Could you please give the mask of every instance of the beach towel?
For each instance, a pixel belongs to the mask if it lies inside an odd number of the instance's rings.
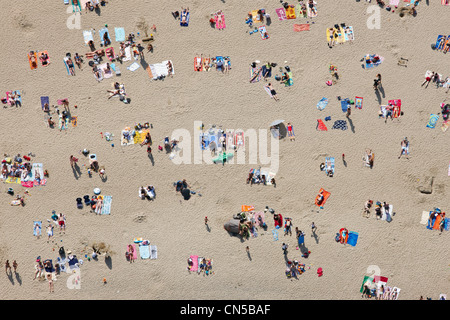
[[[286,14],[284,7],[276,9],[276,12],[278,16],[280,21],[285,20],[287,19]]]
[[[261,80],[262,72],[262,68],[251,68],[250,66],[250,82],[252,83],[259,82]]]
[[[76,3],[76,5],[74,1],[75,0],[72,0],[72,4],[73,12],[81,12],[81,5],[80,1],[82,0],[77,0]]]
[[[272,99],[273,97],[273,96],[270,89],[269,90],[268,86],[264,85],[264,88],[265,90]]]
[[[33,181],[21,181],[21,185],[24,187],[28,188],[32,188],[34,185]]]
[[[278,241],[278,229],[273,229],[272,232],[273,236],[273,240],[276,241]]]
[[[223,13],[219,14],[220,15],[216,14],[215,17],[215,23],[216,21],[215,25],[217,29],[222,29],[226,28],[225,20],[224,15]],[[220,16],[222,21],[220,23],[219,19],[219,15]]]
[[[350,99],[346,98],[347,99],[342,99],[341,102],[341,108],[344,113],[348,111],[347,110],[350,106],[351,108]]]
[[[287,20],[288,19],[296,19],[295,7],[293,5],[289,5],[287,9],[285,11]]]
[[[266,27],[264,24],[262,27],[261,25],[258,29],[260,33],[262,39],[265,40],[270,38],[267,33],[266,28]]]
[[[357,97],[356,95],[355,100],[355,108],[362,109],[363,97]]]
[[[317,119],[317,123],[318,121],[316,128],[316,130],[323,131],[327,131],[327,127],[326,126],[321,119]]]
[[[348,239],[347,243],[352,246],[356,246],[359,234],[356,232],[350,231],[348,234]]]
[[[347,124],[346,120],[336,120],[334,124],[333,125],[332,129],[348,130],[347,129]]]
[[[317,109],[321,111],[326,107],[328,103],[328,99],[324,97],[317,103]]]
[[[265,222],[264,217],[265,219],[264,214],[264,212],[260,212],[262,211],[258,212],[255,212],[253,216],[256,225],[262,227]],[[262,219],[259,219],[260,218]]]
[[[94,41],[92,31],[90,30],[84,30],[83,32],[83,36],[85,44],[88,44],[90,40],[91,41]]]
[[[317,5],[316,1],[313,1],[313,9],[315,10],[311,10],[311,8],[310,8],[308,3],[307,6],[308,17],[311,17],[312,18],[317,16],[317,8],[316,3]]]
[[[379,65],[384,61],[384,57],[379,56],[379,58],[378,62],[374,63],[373,62],[372,60],[375,56],[375,54],[369,55],[368,53],[364,58],[364,63],[365,69],[369,69]]]
[[[7,183],[11,183],[9,184],[14,183],[19,184],[21,183],[21,179],[18,177],[13,177],[9,176],[11,177],[7,177],[5,181]]]
[[[354,39],[354,35],[353,28],[354,27],[351,26],[343,28],[344,32],[345,41],[353,41]]]
[[[104,39],[104,34],[107,33],[107,36],[110,41],[111,41],[111,40],[108,29],[107,27],[103,27],[103,28],[99,30],[98,35],[99,33],[100,40],[102,45],[105,46]]]
[[[186,17],[185,23],[184,21],[183,23],[180,17],[180,26],[182,26],[186,27],[190,24],[189,23],[190,12],[187,12]]]
[[[441,215],[437,215],[437,216],[434,220],[434,222],[432,228],[434,230],[439,230],[440,224],[442,219]]]
[[[71,75],[68,63],[67,62],[68,58],[69,59],[67,56],[63,58],[64,63],[66,67],[66,70],[69,76],[71,76]]]
[[[118,42],[124,42],[125,40],[125,32],[123,27],[115,27],[115,41]]]
[[[288,72],[287,73],[289,77],[289,79],[288,80],[284,82],[285,86],[292,86],[293,84],[293,79],[292,72],[290,71]]]
[[[345,41],[344,29],[341,27],[339,27],[336,32],[338,36],[337,38],[337,42],[340,43],[345,43],[346,39]]]
[[[428,211],[423,211],[422,214],[420,222],[420,224],[426,225],[428,224],[428,220],[430,215],[430,212]]]
[[[32,166],[31,179],[32,181],[36,180],[35,174],[37,170],[38,174],[39,172],[40,179],[43,179],[44,175],[43,164],[41,163],[33,163]]]
[[[241,211],[243,212],[247,212],[254,211],[255,207],[254,209],[254,206],[244,205],[241,206]]]
[[[334,176],[335,170],[335,158],[333,157],[327,157],[325,160],[325,169],[328,170],[328,167],[331,167],[331,169]]]
[[[310,29],[310,24],[294,24],[293,27],[294,32],[309,31]]]
[[[258,10],[253,10],[251,11],[252,17],[252,19],[254,23],[260,23],[262,21],[260,15],[258,14]]]
[[[103,215],[110,215],[111,211],[112,196],[104,196],[103,201],[101,212],[100,214]]]
[[[322,188],[319,191],[319,195],[322,191],[323,196],[323,200],[321,204],[318,204],[318,200],[319,196],[318,194],[315,199],[315,204],[320,207],[322,208],[325,204],[330,195],[330,193]]]
[[[49,108],[50,106],[49,101],[49,97],[47,96],[41,96],[41,106],[42,110],[44,109],[44,105],[47,104],[48,104]]]
[[[364,280],[363,281],[360,289],[360,293],[363,293],[364,289],[364,286],[367,282],[369,285],[370,288],[370,284],[374,282],[374,278],[373,278],[369,276],[364,276]]]
[[[128,65],[127,69],[133,72],[137,70],[140,66],[137,62],[132,63],[129,67]]]
[[[145,244],[140,244],[139,247],[139,251],[141,259],[149,259],[150,257],[150,246],[148,244],[144,245]]]
[[[157,246],[155,245],[151,245],[150,247],[150,251],[151,255],[150,254],[150,259],[157,259]]]
[[[450,4],[450,0],[441,0],[441,4],[447,6],[449,6]]]
[[[34,221],[33,224],[33,235],[36,236],[41,236],[42,226],[42,221]]]
[[[438,118],[439,120],[439,115],[433,114],[431,114],[428,122],[426,126],[426,127],[434,129],[437,123]]]
[[[193,264],[190,269],[190,271],[192,271],[197,272],[198,268],[198,256],[196,255],[191,255],[190,258],[192,260]]]
[[[33,56],[34,56],[36,62],[34,64],[31,59],[30,53],[27,54],[28,58],[31,71],[32,70],[37,68],[38,67],[37,60],[37,53],[35,52],[33,52]]]
[[[203,70],[203,65],[201,59],[202,61],[201,57],[195,57],[194,60],[194,71],[198,71],[199,72]]]
[[[400,0],[390,0],[389,4],[392,6],[396,6],[396,8],[399,4]]]
[[[391,220],[392,222],[393,205],[389,205],[389,210],[387,214],[385,211],[384,205],[381,209],[382,215],[381,220],[390,222]]]

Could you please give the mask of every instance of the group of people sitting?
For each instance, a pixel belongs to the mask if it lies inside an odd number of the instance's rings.
[[[199,274],[204,271],[204,275],[207,275],[214,274],[213,270],[212,272],[212,260],[210,259],[203,258],[200,260],[199,258],[200,263],[198,265],[197,273]],[[192,258],[188,258],[188,262],[187,260],[188,265],[187,270],[190,271],[191,271],[192,267],[193,267],[194,263]]]
[[[383,214],[382,209],[384,209],[385,214],[390,216],[391,214],[392,216],[392,212],[390,212],[390,206],[389,204],[385,202],[381,203],[382,202],[378,201],[375,204],[375,209],[376,219],[379,220],[382,218]],[[373,205],[373,200],[367,200],[364,206],[363,213],[363,217],[369,218],[371,214],[371,209]]]
[[[445,217],[446,213],[440,210],[442,209],[438,208],[434,208],[434,210],[430,212],[430,215],[428,221],[428,228],[431,229],[432,229],[437,217],[440,216],[439,229],[441,233],[443,232],[445,225],[446,222]]]
[[[21,106],[21,96],[17,91],[13,91],[8,94],[8,97],[5,97],[1,99],[2,103],[4,104],[8,104],[12,106]]]
[[[153,200],[155,197],[155,188],[152,186],[154,185],[150,185],[145,188],[142,185],[139,190],[139,195],[141,199],[146,199]]]
[[[91,11],[98,10],[100,9],[100,5],[103,6],[105,6],[108,1],[104,0],[90,0],[86,2],[85,5],[86,13],[88,10]]]
[[[248,184],[250,183],[251,185],[256,184],[260,184],[267,185],[267,178],[265,174],[261,174],[261,168],[260,166],[257,170],[251,169],[250,171],[247,179],[246,182]],[[273,177],[270,179],[270,183],[275,187],[276,187],[276,183],[274,178]]]

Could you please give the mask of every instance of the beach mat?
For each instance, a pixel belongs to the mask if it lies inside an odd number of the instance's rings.
[[[150,257],[150,247],[151,246],[147,245],[140,244],[139,247],[139,251],[141,259],[149,259]]]
[[[431,114],[427,124],[426,127],[434,129],[436,125],[439,118],[439,115],[433,114]]]
[[[336,120],[334,124],[333,125],[332,129],[339,129],[345,131],[343,130],[347,130],[347,124],[346,120]]]
[[[310,24],[294,24],[293,27],[294,32],[309,31],[310,29]]]
[[[44,109],[44,105],[47,104],[48,104],[48,105],[50,109],[49,98],[48,96],[41,96],[41,106],[42,110]]]
[[[262,40],[265,40],[270,38],[267,32],[266,27],[264,24],[262,27],[261,25],[258,29],[260,33]],[[267,34],[267,38],[263,35],[266,34]]]
[[[110,215],[111,211],[112,196],[104,196],[103,201],[102,209],[101,210],[101,214],[104,215]]]
[[[123,27],[115,27],[115,41],[117,42],[121,42],[125,41],[125,32]]]
[[[357,97],[356,95],[355,100],[355,108],[362,109],[363,99],[363,97]]]
[[[34,221],[33,224],[33,235],[36,236],[41,236],[42,232],[42,221]],[[35,228],[36,224],[40,227],[39,228]]]
[[[364,286],[366,283],[367,282],[371,283],[374,282],[374,278],[368,276],[364,276],[364,278],[360,289],[360,293],[363,293],[364,289]]]
[[[316,130],[323,131],[327,131],[327,127],[326,126],[321,119],[317,119],[317,123]]]
[[[324,97],[317,103],[317,109],[321,111],[326,107],[328,103],[328,99]]]
[[[357,232],[350,231],[348,234],[348,237],[347,244],[354,246],[356,246],[359,235]]]
[[[285,10],[282,6],[282,8],[279,8],[275,10],[277,14],[280,21],[285,20],[287,19]]]
[[[200,258],[196,255],[191,255],[190,257],[192,260],[193,264],[190,270],[191,271],[197,272],[198,268],[198,258]]]
[[[90,30],[84,30],[83,32],[83,36],[85,44],[88,44],[90,40],[91,41],[94,41],[92,31]]]
[[[319,191],[319,193],[323,191],[323,200],[321,204],[320,205],[317,203],[318,197],[319,195],[316,196],[315,200],[315,204],[320,207],[323,207],[325,204],[330,195],[330,193],[322,188]]]

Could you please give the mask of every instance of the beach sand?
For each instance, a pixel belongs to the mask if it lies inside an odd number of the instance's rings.
[[[442,116],[434,130],[426,127],[430,114],[440,112],[439,105],[448,97],[445,88],[421,87],[427,69],[447,75],[448,56],[430,49],[438,35],[448,31],[442,25],[450,10],[439,3],[419,4],[417,18],[381,10],[381,29],[369,30],[365,24],[369,16],[366,2],[318,0],[318,14],[308,32],[293,32],[293,23],[306,23],[309,19],[279,21],[275,12],[280,5],[278,1],[164,1],[110,1],[98,14],[82,12],[80,29],[68,29],[65,22],[70,16],[62,0],[54,4],[46,2],[37,6],[17,3],[0,13],[3,42],[0,63],[0,87],[3,93],[10,89],[23,91],[23,106],[2,109],[0,152],[12,155],[33,153],[32,162],[43,163],[50,174],[46,186],[31,188],[24,207],[10,206],[9,184],[0,184],[0,262],[18,260],[18,276],[0,276],[0,299],[361,299],[360,287],[370,265],[378,266],[389,285],[401,288],[399,300],[418,299],[421,295],[436,298],[449,290],[448,232],[429,231],[420,223],[421,213],[439,207],[445,212],[448,208],[448,134],[441,131]],[[175,164],[156,147],[177,128],[194,132],[194,121],[219,125],[224,129],[268,129],[271,121],[283,119],[294,124],[296,141],[280,140],[280,166],[276,176],[277,187],[245,184],[248,173],[256,164],[224,165]],[[147,63],[173,61],[175,76],[151,82],[143,67],[134,72],[125,69],[131,62],[121,65],[122,76],[96,81],[86,61],[75,77],[68,76],[63,61],[66,52],[84,54],[89,50],[83,43],[82,30],[96,28],[95,43],[99,45],[98,30],[107,23],[112,36],[114,27],[124,27],[126,34],[139,31],[136,26],[141,18],[156,26],[154,53],[144,53]],[[254,205],[259,212],[267,205],[293,220],[293,225],[306,233],[305,243],[311,254],[308,259],[301,258],[294,235],[285,237],[281,229],[278,242],[272,238],[273,218],[266,213],[268,231],[246,241],[229,235],[222,226],[240,210],[241,205]],[[80,289],[67,289],[68,274],[61,274],[55,282],[55,293],[49,294],[47,281],[33,280],[36,256],[56,260],[58,244],[82,258]],[[255,60],[275,62],[280,66],[290,65],[294,80],[293,87],[285,87],[271,79],[281,101],[276,102],[264,92],[263,82],[249,83],[249,64]],[[71,115],[78,117],[78,126],[61,132],[47,127],[40,105],[40,96],[50,96],[50,105],[63,98],[69,98]],[[120,133],[123,128],[148,121],[152,124],[154,167],[150,162],[144,147],[135,145],[120,147]],[[401,99],[404,113],[399,122],[378,119],[379,103],[372,87],[374,78],[380,72],[385,93],[381,105],[392,99]],[[96,215],[87,209],[77,209],[75,198],[92,193],[95,187],[113,197],[111,215]],[[198,54],[230,56],[232,67],[231,73],[193,72],[193,59]],[[138,260],[131,264],[125,260],[125,248],[136,237],[147,239],[159,249],[157,260]],[[43,227],[41,239],[33,238],[33,221],[42,219],[44,227],[53,211],[67,215],[67,228],[64,235],[56,227],[54,241],[48,244]],[[247,12],[264,7],[273,19],[267,29],[270,39],[263,41],[258,33],[250,35],[244,22]],[[363,218],[361,212],[367,199],[391,203],[396,213],[391,223]],[[351,119],[354,127],[344,131],[331,129],[333,121],[346,119],[336,96],[344,98],[364,97],[363,109],[352,109]],[[326,28],[341,22],[354,27],[355,41],[327,48]],[[186,272],[187,259],[191,254],[212,258],[214,274],[207,277]],[[296,259],[310,267],[298,280],[285,278],[285,261],[281,247],[283,242],[290,244],[288,258]],[[109,266],[102,257],[87,262],[84,249],[94,241],[109,244],[113,253]],[[85,166],[89,161],[78,152],[85,148],[96,154],[100,165],[105,165],[107,178],[104,183],[96,173],[89,179]],[[30,70],[26,54],[31,50],[49,50],[50,66]],[[124,104],[116,98],[106,99],[113,80],[123,82],[132,103]],[[360,234],[356,247],[335,243],[334,236],[343,227]],[[197,193],[187,202],[174,190],[173,182],[184,178]],[[368,53],[385,57],[384,63],[374,69],[362,70],[360,59]],[[190,8],[190,25],[184,29],[170,14],[181,6]],[[223,31],[209,27],[210,14],[220,9],[224,11],[227,26]],[[149,184],[155,185],[157,198],[151,202],[138,199],[138,187]],[[327,156],[336,157],[336,173],[332,179],[318,169]],[[330,192],[331,196],[322,210],[313,204],[320,187]],[[329,63],[337,66],[340,79],[336,85],[327,87]],[[422,194],[417,189],[426,176],[434,177],[432,194]],[[362,159],[366,148],[371,148],[376,155],[373,169],[365,168]],[[76,179],[69,164],[69,155],[78,156],[82,175]],[[406,136],[410,142],[410,157],[398,159],[401,141]],[[331,116],[327,132],[316,131],[316,120]],[[324,111],[317,110],[316,104],[324,96],[330,101]],[[101,136],[100,131],[114,133],[114,147]],[[317,226],[318,242],[311,237],[310,226],[313,221]],[[399,57],[409,58],[408,67],[397,66]],[[12,184],[17,194],[23,195],[25,188]],[[205,229],[204,216],[209,218],[210,233]],[[315,270],[323,268],[324,276],[318,277]],[[250,248],[251,261],[247,255],[246,246]],[[347,166],[340,159],[344,152]]]

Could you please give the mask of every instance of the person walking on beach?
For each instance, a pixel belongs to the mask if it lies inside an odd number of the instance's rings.
[[[52,276],[49,272],[47,275],[47,279],[49,283],[49,291],[50,293],[54,292],[54,286],[52,278]]]
[[[433,77],[434,79],[435,72],[431,72],[433,73],[431,75],[427,75],[424,82],[423,82],[421,86],[424,86],[426,83],[426,88],[427,88],[429,84],[432,79]]]
[[[8,268],[11,274],[11,267],[9,261],[10,260],[6,260],[5,265],[5,272],[8,273]]]
[[[408,158],[409,152],[409,142],[406,137],[402,140],[401,144],[401,148],[402,148],[400,156],[399,155],[398,160],[404,154],[405,154],[407,159],[410,159]]]
[[[77,161],[78,163],[78,159],[76,158],[72,155],[70,157],[70,163],[72,167],[74,166]]]
[[[311,227],[313,233],[315,233],[317,229],[317,228],[314,222],[312,222]]]
[[[12,265],[14,269],[14,273],[16,273],[18,265],[16,261],[17,260],[14,260]]]
[[[282,245],[283,254],[286,255],[287,255],[288,249],[288,245],[284,243]]]
[[[351,106],[348,106],[346,114],[346,117],[349,118],[351,114]]]

